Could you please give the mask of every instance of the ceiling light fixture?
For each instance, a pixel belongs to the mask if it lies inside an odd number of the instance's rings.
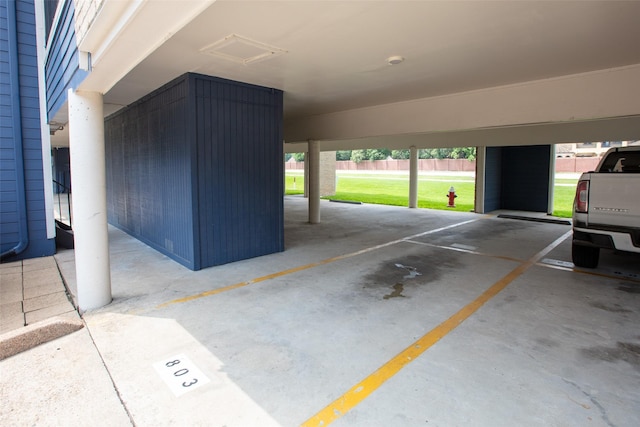
[[[47,124],[49,125],[50,133],[51,136],[55,134],[55,132],[60,131],[62,131],[64,128],[64,124],[55,121],[51,121]]]
[[[390,65],[395,65],[399,64],[405,60],[405,58],[401,56],[392,56],[388,58],[387,59],[387,63]]]

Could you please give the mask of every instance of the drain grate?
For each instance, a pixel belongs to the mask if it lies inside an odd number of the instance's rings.
[[[497,216],[499,218],[512,219],[530,221],[537,222],[550,223],[564,225],[571,225],[571,221],[551,218],[543,218],[533,217],[514,215],[505,214],[501,214]]]

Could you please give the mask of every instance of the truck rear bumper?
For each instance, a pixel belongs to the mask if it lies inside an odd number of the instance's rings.
[[[591,228],[574,227],[573,232],[573,243],[586,246],[614,249],[623,251],[640,253],[640,243],[638,243],[637,229],[631,229],[627,231],[620,230],[616,231],[606,230],[602,230]]]

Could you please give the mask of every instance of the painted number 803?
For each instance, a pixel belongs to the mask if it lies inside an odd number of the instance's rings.
[[[172,374],[176,377],[180,377],[190,372],[188,368],[180,368]],[[191,381],[187,382],[188,381],[182,382],[182,386],[184,387],[188,387],[192,386],[197,383],[198,383],[198,379],[194,377]],[[166,368],[167,367],[173,367],[176,365],[180,364],[180,360],[176,359],[165,363]]]
[[[175,396],[180,396],[185,393],[198,388],[210,382],[210,381],[198,367],[184,354],[178,354],[153,364],[156,371],[169,387]]]

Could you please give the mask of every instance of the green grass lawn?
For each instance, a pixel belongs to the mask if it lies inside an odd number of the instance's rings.
[[[409,183],[407,174],[339,174],[337,180],[337,193],[327,199],[402,206],[408,206]],[[470,212],[474,207],[474,200],[475,184],[472,177],[465,176],[433,175],[426,176],[422,175],[419,180],[418,189],[418,207],[423,208],[463,211]],[[557,178],[554,190],[554,215],[561,217],[571,217],[573,200],[577,179]],[[304,194],[304,177],[302,171],[287,171],[286,176],[285,195]],[[453,186],[457,195],[455,208],[448,208],[448,190]]]
[[[558,180],[556,180],[556,184],[554,188],[554,209],[553,214],[554,216],[570,218],[572,216],[573,206],[573,202],[576,189],[577,179],[575,179],[573,185],[569,186],[558,186]]]

